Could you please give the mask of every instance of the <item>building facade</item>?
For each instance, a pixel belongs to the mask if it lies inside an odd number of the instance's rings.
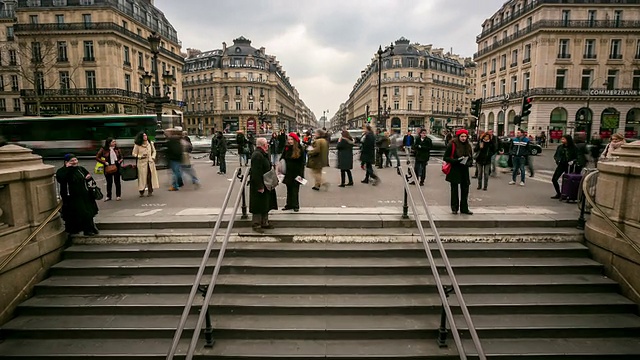
[[[147,90],[142,84],[142,75],[159,71],[172,73],[177,80],[172,87],[164,90],[172,100],[162,111],[167,114],[180,109],[181,75],[184,59],[176,32],[160,10],[156,8],[151,0],[26,0],[12,1],[4,0],[0,18],[1,53],[0,82],[10,86],[0,96],[0,113],[7,115],[126,114],[154,113],[154,109],[147,106],[145,99]],[[157,61],[159,69],[155,68],[147,37],[156,32],[162,37]],[[6,109],[14,111],[2,113],[3,101]]]
[[[371,123],[380,127],[404,132],[419,127],[425,127],[432,133],[441,134],[445,128],[465,127],[469,121],[469,113],[470,101],[467,75],[464,64],[471,59],[463,59],[456,55],[434,48],[430,45],[413,44],[405,38],[395,41],[392,52],[390,47],[386,48],[380,57],[381,61],[380,103],[378,103],[378,71],[379,61],[377,53],[358,79],[345,103],[346,113],[343,124],[338,123],[339,127],[361,128],[371,118]],[[378,106],[385,110],[381,120],[377,120]]]
[[[183,75],[183,97],[185,101],[185,125],[189,133],[205,135],[215,131],[222,131],[230,133],[240,130],[245,132],[262,133],[284,130],[300,130],[316,126],[316,120],[312,113],[302,100],[275,56],[267,54],[264,47],[257,49],[251,46],[251,41],[242,36],[233,41],[232,47],[222,42],[223,48],[204,52],[189,48]]]
[[[473,56],[478,66],[477,91],[484,101],[480,121],[480,129],[494,129],[499,135],[510,135],[515,131],[514,118],[520,113],[523,96],[533,96],[531,113],[519,127],[536,136],[544,131],[549,138],[556,141],[564,134],[578,134],[589,139],[595,136],[607,139],[615,132],[624,132],[628,138],[637,138],[640,127],[640,0],[598,1],[563,3],[553,0],[513,0],[506,3],[490,18],[484,21],[482,33],[476,37],[478,52]]]

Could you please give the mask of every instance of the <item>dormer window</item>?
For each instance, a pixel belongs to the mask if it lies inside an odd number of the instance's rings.
[[[241,52],[241,48],[240,47],[236,47],[235,50],[236,53],[240,53]]]

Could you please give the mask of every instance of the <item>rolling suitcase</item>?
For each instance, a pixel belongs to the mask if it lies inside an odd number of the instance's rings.
[[[568,202],[573,201],[577,201],[579,194],[583,176],[581,173],[574,173],[575,167],[573,166],[569,168],[569,172],[563,174],[562,178],[561,195],[561,200],[564,200]]]

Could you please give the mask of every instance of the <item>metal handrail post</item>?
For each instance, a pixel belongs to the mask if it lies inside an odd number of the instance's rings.
[[[241,190],[242,194],[242,204],[241,209],[242,213],[241,218],[242,220],[248,219],[247,207],[246,202],[246,195],[245,190],[246,192],[246,186],[242,186]],[[243,175],[240,173],[238,174],[238,178],[242,183],[244,176],[247,176],[250,172],[250,168],[248,173],[247,171],[247,175]]]
[[[407,219],[409,218],[408,213],[408,196],[407,189],[404,189],[403,207],[402,218],[403,219]]]
[[[205,348],[212,348],[215,342],[213,339],[213,331],[211,319],[208,307],[207,307],[205,320],[206,320],[204,333],[205,339]],[[199,285],[198,290],[202,293],[202,297],[204,298],[207,290],[207,285]]]
[[[239,191],[234,203],[234,207],[221,245],[214,270],[208,286],[202,308],[197,321],[190,344],[187,350],[186,360],[192,360],[193,358],[199,337],[213,292],[222,264],[229,238],[235,222],[235,216],[237,213],[239,207],[242,194],[242,191]],[[244,188],[249,177],[250,169],[246,169],[241,185]]]
[[[438,340],[437,342],[439,347],[444,348],[442,347],[447,347],[446,340],[447,342],[448,331],[446,327],[446,312],[444,308],[444,303],[442,308],[441,315],[440,326],[438,330]],[[445,293],[447,298],[449,298],[449,294],[453,291],[453,288],[447,288],[445,285]]]
[[[446,269],[449,275],[453,289],[456,295],[462,312],[469,329],[469,331],[480,360],[486,360],[486,358],[476,330],[472,320],[460,288],[445,250],[431,213],[427,204],[426,198],[420,187],[416,183],[416,188],[417,188],[422,200],[424,209],[426,213],[429,223],[434,234],[435,241]],[[410,173],[414,169],[409,169]],[[415,172],[412,176],[416,176]],[[426,250],[428,250],[428,246],[426,246]],[[427,255],[431,255],[429,251]],[[453,317],[451,317],[452,321],[453,323]]]
[[[459,355],[461,360],[465,360],[467,359],[457,326],[453,320],[453,314],[450,306],[447,300],[445,290],[432,254],[428,244],[424,230],[417,209],[415,202],[410,192],[408,192],[409,202],[411,206],[421,238],[436,285],[444,310],[448,318],[451,319],[450,324],[451,331],[453,335]],[[403,180],[405,189],[409,189],[409,185],[403,170],[400,168],[401,175]],[[455,278],[451,276],[451,281],[454,282]],[[480,360],[484,360],[486,359],[481,357]]]
[[[585,216],[586,208],[586,197],[584,193],[581,200],[580,214],[578,219],[578,223],[577,228],[581,230],[584,230],[586,222]]]
[[[178,344],[184,330],[189,313],[194,301],[211,252],[213,245],[215,241],[230,198],[235,185],[235,181],[232,181],[225,195],[223,203],[212,233],[205,251],[186,304],[182,314],[166,359],[168,360],[172,360],[177,350]],[[235,171],[236,175],[241,172],[241,168],[237,168]]]

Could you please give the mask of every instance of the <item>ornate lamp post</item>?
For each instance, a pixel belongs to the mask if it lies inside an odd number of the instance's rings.
[[[459,126],[460,126],[460,121],[459,121],[462,114],[462,111],[459,107],[455,109],[456,119],[456,125]],[[465,125],[464,127],[466,127]]]
[[[382,60],[382,56],[385,52],[389,51],[389,56],[393,56],[395,54],[393,53],[394,47],[392,43],[390,46],[383,51],[380,44],[377,52],[378,58],[378,82],[377,95],[378,103],[377,122],[376,127],[380,128],[382,121],[381,116],[382,118],[383,108],[381,102],[381,86]],[[385,96],[386,98],[386,93]],[[390,106],[389,109],[390,111]]]
[[[267,132],[268,128],[267,124],[266,123],[267,116],[267,112],[264,111],[264,98],[265,98],[263,93],[261,93],[259,98],[260,104],[260,109],[258,112],[258,118],[260,122],[260,127],[263,128],[265,133]]]
[[[323,118],[322,116],[323,123],[323,127],[321,128],[326,129],[326,114],[330,113],[329,112],[329,110],[323,110]]]
[[[153,75],[146,72],[141,78],[146,90],[145,99],[147,104],[153,105],[157,118],[155,140],[157,152],[157,166],[161,167],[167,165],[164,153],[164,148],[166,140],[162,126],[162,113],[163,105],[171,102],[169,96],[171,87],[175,80],[172,74],[167,71],[162,74],[163,90],[160,89],[160,83],[158,67],[158,55],[160,51],[161,36],[154,32],[148,38],[150,49],[153,55]],[[148,93],[150,88],[154,79],[153,94]]]

